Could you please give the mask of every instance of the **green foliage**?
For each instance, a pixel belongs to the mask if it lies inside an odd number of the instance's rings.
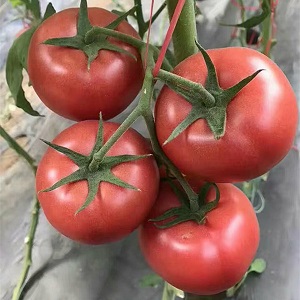
[[[26,31],[19,37],[15,40],[12,46],[9,51],[6,64],[6,80],[10,91],[17,107],[21,108],[27,113],[33,116],[41,116],[38,112],[33,109],[31,105],[26,98],[22,85],[23,79],[23,69],[27,71],[27,59],[29,46],[31,38],[38,26],[39,25],[32,25],[31,28]],[[56,12],[51,3],[49,3],[46,10],[43,20],[39,20],[38,24]],[[35,14],[39,15],[36,8],[40,6],[36,4],[36,1],[28,2],[30,1],[24,1],[29,5],[36,10]]]
[[[14,8],[25,5],[24,2],[25,1],[19,0],[9,0],[9,1],[11,4],[13,8]]]
[[[141,278],[140,283],[141,287],[154,287],[154,288],[159,286],[162,285],[163,281],[163,280],[159,275],[155,274],[148,274]]]

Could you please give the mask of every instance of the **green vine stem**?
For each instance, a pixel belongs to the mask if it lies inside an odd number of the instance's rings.
[[[25,281],[26,281],[32,262],[32,253],[34,240],[39,218],[40,205],[36,196],[33,201],[31,212],[31,219],[28,233],[24,240],[25,246],[25,252],[23,262],[23,266],[21,274],[19,278],[16,286],[13,292],[12,300],[19,300],[21,296]],[[34,160],[27,151],[24,150],[5,130],[1,125],[0,128],[0,134],[6,141],[11,148],[16,151],[16,153],[26,161],[32,170],[35,176],[37,168]]]
[[[34,173],[35,175],[36,169],[35,161],[16,141],[15,140],[15,139],[10,136],[1,125],[0,127],[0,136],[4,137],[3,138],[14,151],[27,162],[30,167]]]
[[[136,7],[136,18],[138,25],[138,31],[141,38],[143,38],[145,33],[148,29],[148,28],[145,22],[143,13],[142,2],[141,0],[134,0],[134,3]]]
[[[17,284],[15,288],[14,288],[12,300],[19,300],[21,296],[25,281],[26,281],[28,274],[30,268],[32,264],[32,252],[35,235],[37,226],[38,225],[39,217],[40,206],[37,198],[36,196],[33,202],[33,206],[31,212],[31,219],[30,224],[29,231],[24,241],[25,245],[25,253],[23,263],[23,268]]]
[[[274,0],[265,0],[268,1],[271,9],[271,14],[267,16],[265,20],[262,23],[262,37],[261,42],[262,48],[261,52],[265,54],[266,56],[270,57],[271,53],[273,33],[273,25],[275,10]]]
[[[175,300],[177,296],[178,297],[182,299],[186,296],[185,295],[184,292],[178,289],[166,282],[165,282],[163,291],[162,298],[161,300]]]
[[[190,208],[195,211],[198,206],[197,195],[192,189],[181,173],[173,164],[167,157],[162,150],[157,139],[154,120],[152,113],[151,106],[154,86],[155,82],[153,77],[151,68],[149,67],[146,71],[140,99],[138,105],[132,112],[125,120],[118,129],[95,155],[91,163],[90,168],[94,168],[103,158],[112,146],[141,115],[144,119],[149,132],[153,150],[155,155],[165,164],[170,171],[177,179],[185,191],[187,195],[190,200]]]
[[[240,35],[239,39],[242,47],[247,47],[246,36],[247,36],[246,31],[245,29],[240,29]],[[245,22],[246,18],[246,12],[244,2],[244,0],[238,0],[239,5],[240,3],[241,11],[241,21],[244,22]]]
[[[203,296],[188,294],[186,294],[184,300],[224,300],[226,297],[226,293],[224,292],[216,295],[204,296]]]
[[[198,52],[198,50],[195,44],[195,40],[197,39],[197,34],[195,14],[195,0],[186,0],[182,11],[173,34],[172,41],[173,39],[174,52],[177,64],[189,56]],[[172,18],[174,11],[179,0],[178,1],[172,0],[167,0],[167,5],[170,19]]]
[[[103,146],[94,156],[92,161],[89,167],[90,167],[91,170],[98,166],[98,164],[104,157],[110,149],[115,142],[126,132],[137,119],[141,116],[141,112],[140,105],[138,105],[129,115],[109,139]]]
[[[151,113],[146,115],[144,115],[144,118],[150,135],[152,146],[154,152],[159,158],[161,162],[163,162],[170,171],[176,178],[186,193],[188,197],[190,200],[190,207],[193,211],[197,209],[198,208],[197,195],[192,189],[185,179],[181,173],[173,164],[166,155],[165,155],[160,146],[156,135],[154,119]]]
[[[97,31],[97,33],[106,35],[112,37],[116,38],[121,41],[129,44],[136,48],[141,52],[143,52],[143,49],[147,46],[146,43],[141,40],[135,38],[123,33],[121,33],[117,31],[103,27],[96,27],[98,28],[94,31]],[[156,47],[151,44],[149,44],[149,51],[151,50],[155,59],[157,58],[160,52],[160,50]],[[171,71],[173,68],[166,58],[165,58],[163,62],[162,66],[164,70]]]

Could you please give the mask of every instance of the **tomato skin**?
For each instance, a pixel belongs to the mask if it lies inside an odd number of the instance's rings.
[[[184,222],[167,229],[159,229],[151,222],[147,221],[140,227],[139,235],[141,250],[146,260],[153,270],[165,280],[174,286],[187,292],[200,295],[212,295],[223,291],[234,285],[241,279],[253,260],[259,244],[259,227],[255,212],[246,196],[237,188],[231,184],[218,184],[221,195],[218,207],[208,213],[205,224],[199,225],[193,221]],[[179,202],[168,184],[162,183],[157,200],[148,218],[154,218],[161,214],[171,207],[179,206]],[[214,199],[214,192],[211,191],[207,198],[209,202]]]
[[[64,155],[49,147],[39,164],[36,177],[36,189],[40,203],[49,222],[62,234],[76,241],[89,244],[100,244],[118,240],[129,234],[144,221],[155,201],[157,195],[159,183],[159,173],[155,160],[152,156],[131,162],[122,163],[112,168],[113,174],[124,181],[140,189],[137,191],[124,188],[105,182],[100,183],[99,189],[95,198],[87,208],[75,215],[76,211],[83,205],[88,192],[86,180],[64,185],[50,192],[39,192],[50,187],[57,181],[78,169],[77,165]],[[90,120],[80,122],[66,129],[55,138],[52,143],[67,147],[81,154],[88,155],[94,146],[99,121]],[[145,139],[133,129],[129,129],[108,152],[107,156],[127,154],[136,155],[152,153]],[[119,124],[108,122],[104,124],[104,143],[120,125]]]
[[[196,121],[176,138],[163,147],[164,152],[180,170],[184,174],[191,178],[198,178],[213,182],[236,182],[248,180],[264,174],[277,164],[287,154],[291,147],[296,133],[298,115],[296,98],[291,86],[283,73],[275,63],[262,54],[254,50],[245,48],[225,48],[207,51],[215,65],[220,85],[223,89],[229,88],[259,69],[264,69],[245,87],[239,93],[228,105],[225,135],[218,140],[215,139],[206,121],[202,119]],[[192,105],[167,87],[164,87],[157,100],[155,110],[156,131],[161,146],[179,123],[187,116],[191,109]],[[174,73],[190,80],[204,85],[207,75],[207,70],[202,55],[198,53],[188,58],[182,62],[174,69]]]
[[[64,10],[53,15],[43,22],[36,31],[33,36],[30,44],[28,58],[28,71],[31,82],[36,92],[45,105],[58,114],[66,118],[74,120],[98,119],[101,110],[104,121],[110,119],[124,110],[135,98],[141,88],[143,80],[143,68],[139,53],[134,47],[111,38],[112,43],[128,51],[135,56],[137,61],[128,55],[106,50],[100,50],[98,56],[91,64],[88,71],[87,58],[83,52],[79,50],[43,44],[45,40],[52,38],[76,36],[76,25],[79,9],[73,8]],[[94,26],[104,27],[116,19],[116,15],[101,8],[89,8],[88,11],[90,23]],[[140,38],[134,28],[124,20],[117,28],[118,31],[132,36],[136,38]]]

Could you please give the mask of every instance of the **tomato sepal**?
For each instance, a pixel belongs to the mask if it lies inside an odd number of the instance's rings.
[[[196,121],[200,119],[205,119],[214,135],[214,138],[217,140],[224,136],[226,124],[226,111],[228,105],[240,91],[254,79],[263,69],[258,70],[252,74],[246,77],[236,84],[225,90],[220,87],[215,67],[210,57],[203,47],[196,41],[196,44],[204,59],[208,72],[208,73],[204,87],[199,83],[192,82],[177,75],[164,71],[160,71],[157,77],[165,83],[170,88],[192,105],[191,111],[182,122],[177,125],[177,126],[163,144],[164,145],[170,142]]]
[[[38,192],[50,192],[64,185],[84,180],[86,180],[88,184],[88,194],[83,204],[75,213],[75,215],[85,209],[92,202],[96,195],[101,182],[107,182],[123,188],[134,190],[138,192],[141,190],[113,175],[112,168],[120,164],[146,158],[152,156],[152,154],[138,155],[128,155],[108,156],[104,156],[101,160],[97,160],[97,154],[101,149],[103,145],[103,123],[101,115],[98,128],[98,132],[95,144],[90,154],[86,156],[65,147],[57,145],[47,141],[43,140],[42,141],[55,150],[65,155],[75,163],[80,168],[67,176],[61,179],[48,188],[44,189]]]
[[[107,40],[108,36],[97,30],[97,26],[92,26],[88,18],[88,9],[86,0],[82,0],[80,6],[77,27],[77,33],[74,37],[52,38],[44,41],[44,45],[48,45],[64,47],[68,47],[80,50],[84,52],[88,59],[87,67],[90,69],[90,63],[97,58],[99,51],[104,49],[121,53],[129,56],[137,62],[137,58],[131,53],[111,43]],[[126,20],[127,16],[132,14],[136,9],[136,7],[134,7],[128,11],[120,16],[115,20],[105,27],[105,28],[114,30],[122,21]]]
[[[155,218],[148,220],[153,222],[156,227],[160,229],[165,229],[187,221],[194,221],[199,224],[203,224],[206,218],[206,214],[216,208],[218,204],[220,198],[220,194],[218,186],[214,183],[206,182],[201,188],[197,196],[197,204],[194,208],[186,203],[190,203],[188,199],[186,194],[175,184],[170,180],[168,182],[176,195],[182,206],[174,207],[169,209],[161,215]],[[215,188],[216,195],[214,200],[206,203],[206,197],[211,187]],[[163,222],[162,225],[158,223]]]

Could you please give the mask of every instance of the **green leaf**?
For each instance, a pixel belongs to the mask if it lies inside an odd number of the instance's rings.
[[[254,260],[251,265],[248,271],[248,273],[253,272],[260,274],[264,272],[267,266],[266,262],[265,260],[261,258],[258,258]]]
[[[31,28],[25,32],[18,38],[14,42],[12,46],[9,51],[6,64],[6,80],[10,91],[15,102],[16,106],[22,109],[27,113],[34,116],[41,116],[38,112],[33,109],[31,105],[26,98],[22,87],[23,75],[23,69],[27,70],[27,60],[28,50],[31,38],[37,27],[36,26]]]
[[[112,22],[107,26],[106,27],[106,28],[111,29],[115,29],[122,21],[126,20],[129,15],[133,15],[133,14],[136,10],[137,7],[135,5],[134,7],[130,9],[130,10],[125,13],[124,13],[117,18],[117,19]]]
[[[29,9],[32,13],[35,18],[35,19],[40,20],[41,18],[41,9],[39,0],[31,0],[30,3],[29,7],[28,7]]]
[[[2,126],[0,126],[0,137],[1,135],[3,139],[5,139],[8,144],[12,149],[16,151],[16,153],[25,159],[30,165],[34,165],[35,161],[12,137],[8,134]]]
[[[13,8],[15,8],[19,6],[23,6],[24,4],[25,3],[21,0],[9,0],[9,1],[11,4]]]
[[[140,280],[140,283],[141,287],[158,287],[158,286],[163,284],[163,280],[159,275],[155,274],[149,274],[145,276]]]
[[[260,24],[271,14],[271,10],[269,2],[269,0],[264,0],[262,4],[262,10],[261,14],[254,16],[243,22],[238,24],[220,24],[226,26],[230,26],[239,27],[247,29],[252,28]]]
[[[230,288],[226,291],[226,296],[229,297],[233,297],[235,294],[245,282],[249,274],[253,272],[260,274],[264,272],[266,268],[266,263],[264,259],[259,258],[254,260],[247,271],[242,278],[237,284]]]

